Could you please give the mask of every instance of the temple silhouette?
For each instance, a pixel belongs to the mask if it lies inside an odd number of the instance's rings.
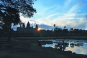
[[[75,36],[87,36],[87,30],[78,29],[70,28],[70,30],[69,30],[65,28],[59,28],[57,27],[53,29],[55,30],[49,30],[41,29],[39,32],[38,29],[39,28],[37,23],[35,26],[36,27],[30,26],[32,25],[28,22],[26,25],[26,27],[24,23],[20,23],[20,27],[17,27],[17,31],[14,31],[12,28],[11,32],[11,36],[14,37],[56,37],[56,38],[60,36],[64,36],[66,37],[70,36],[68,37]],[[7,32],[9,31],[6,31],[6,27],[5,29],[0,29],[0,37],[7,37],[8,36]]]
[[[24,23],[20,23],[20,27],[17,27],[17,32],[20,33],[32,33],[36,32],[37,28],[38,30],[38,27],[37,23],[35,28],[32,27],[34,26],[30,27],[30,24],[28,20],[28,22],[26,28]]]

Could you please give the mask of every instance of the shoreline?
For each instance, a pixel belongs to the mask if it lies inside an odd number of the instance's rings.
[[[46,39],[44,40],[49,39],[49,40],[52,39],[69,39],[82,40],[87,40],[87,36],[60,36],[56,37],[11,37],[11,39],[15,39],[20,40],[18,39],[22,40],[26,40],[24,39],[29,40],[39,40],[44,39],[42,40]],[[7,37],[0,37],[1,39],[4,38],[2,39],[7,39]]]
[[[37,41],[33,41],[33,40],[28,42],[24,41],[19,40],[21,41],[16,41],[12,40],[9,44],[9,42],[5,42],[2,44],[0,46],[2,46],[2,48],[0,48],[0,58],[80,58],[78,57],[83,58],[87,58],[87,55],[81,55],[69,52],[66,52],[51,48],[45,48],[37,45]]]

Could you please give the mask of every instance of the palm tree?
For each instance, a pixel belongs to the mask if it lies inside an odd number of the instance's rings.
[[[55,26],[56,26],[54,23],[54,29],[55,31]]]
[[[57,30],[55,23],[54,26],[54,31],[57,39],[57,35],[56,28]]]

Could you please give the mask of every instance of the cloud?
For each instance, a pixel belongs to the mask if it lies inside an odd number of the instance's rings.
[[[83,18],[79,18],[79,20],[78,21],[80,22],[75,22],[77,23],[72,27],[76,28],[85,29],[87,24],[87,20],[86,20]]]
[[[55,22],[55,24],[59,25],[59,26],[68,26],[68,25],[75,28],[79,26],[80,29],[82,25],[86,26],[86,24],[87,23],[86,20],[85,20],[84,15],[82,16],[80,14],[72,13],[69,15],[60,16],[60,17],[55,18],[52,22]],[[77,16],[79,16],[78,18]],[[81,17],[80,16],[81,16]],[[76,17],[77,17],[77,18]],[[84,27],[85,28],[85,27]]]
[[[59,9],[60,6],[58,5],[52,5],[54,6],[46,7],[45,8],[42,6],[37,7],[36,11],[37,9],[37,13],[35,14],[39,15],[43,15],[47,13],[47,11],[48,13],[50,9],[51,10],[50,13],[51,13]],[[41,7],[41,8],[40,9],[40,7]],[[42,7],[43,7],[44,8],[42,8]]]
[[[39,28],[45,29],[49,29],[47,30],[51,29],[52,31],[53,27],[54,26],[51,26],[43,24],[39,24]]]
[[[61,6],[57,5],[55,5],[51,7],[48,9],[48,11],[51,10],[49,13],[49,14],[53,14],[59,10],[60,10]]]
[[[73,0],[65,0],[66,2],[65,1],[64,6],[57,4],[54,5],[49,7],[45,7],[46,5],[45,6],[39,5],[41,6],[36,8],[38,8],[37,12],[38,10],[37,14],[36,14],[31,18],[25,18],[21,17],[21,18],[23,22],[27,22],[29,19],[29,21],[32,20],[34,21],[41,26],[43,26],[43,28],[52,28],[48,26],[53,26],[53,24],[57,24],[55,25],[63,27],[65,26],[69,28],[72,28],[70,27],[75,28],[81,28],[85,29],[87,24],[86,25],[87,21],[86,23],[87,20],[85,16],[87,15],[86,11],[85,13],[81,11],[85,11],[81,9],[83,9],[83,7],[79,5],[81,4],[79,3],[75,3],[74,4],[75,0],[74,1],[73,3]],[[82,3],[81,5],[83,5]]]
[[[66,50],[69,50],[78,54],[87,54],[86,51],[87,53],[86,48],[87,47],[81,46],[80,47],[74,46],[74,48],[68,47],[66,47]]]
[[[72,0],[66,0],[64,4],[64,8],[67,8],[65,7],[69,6],[69,4],[70,4]]]
[[[57,24],[55,25],[60,26],[62,27],[67,26],[68,28],[68,25],[71,29],[71,27],[76,28],[86,28],[86,22],[87,24],[86,20],[87,21],[85,17],[86,14],[82,14],[72,13],[68,13],[70,14],[64,13],[66,14],[62,14],[61,16],[58,14],[52,14],[46,17],[47,18],[41,18],[36,20],[34,20],[38,22],[38,24],[43,24],[51,26],[53,26],[53,24]],[[54,18],[52,17],[55,16]],[[52,20],[51,21],[51,19],[52,19]]]
[[[25,18],[20,12],[20,17],[21,21],[25,23],[29,21],[29,18]]]
[[[52,17],[60,14],[52,14],[46,17],[46,19],[49,19],[47,20],[54,18]]]
[[[68,12],[68,13],[72,13],[75,12],[76,13],[78,11],[79,7],[78,3],[77,5],[72,6]]]

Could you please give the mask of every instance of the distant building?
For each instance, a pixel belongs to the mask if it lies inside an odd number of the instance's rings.
[[[73,31],[75,29],[71,28],[70,29],[69,31]]]
[[[35,28],[37,32],[38,30],[38,25],[36,23],[36,27]]]
[[[22,23],[21,22],[20,27],[17,27],[17,32],[20,33],[31,33],[36,32],[36,29],[38,29],[38,25],[36,23],[36,28],[30,27],[30,23],[28,21],[26,28],[25,25],[26,24]]]

